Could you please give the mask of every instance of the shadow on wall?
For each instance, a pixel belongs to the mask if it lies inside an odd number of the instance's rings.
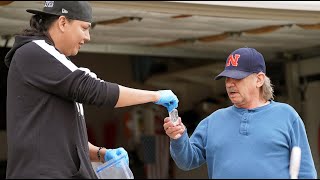
[[[7,85],[7,79],[8,69],[4,63],[4,58],[7,53],[10,49],[10,48],[1,47],[0,50],[0,179],[5,179],[6,177],[6,165],[7,163],[6,159],[7,149],[5,132],[6,128],[6,105]]]
[[[1,179],[5,179],[6,177],[6,167],[7,161],[0,161],[0,177]]]
[[[10,49],[8,48],[1,47],[0,50],[0,130],[5,130],[6,128],[6,98],[7,90],[6,92],[7,86],[7,79],[8,69],[4,63],[4,58],[6,54]]]

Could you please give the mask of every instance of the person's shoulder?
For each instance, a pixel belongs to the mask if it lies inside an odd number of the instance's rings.
[[[230,114],[230,113],[233,109],[232,110],[232,106],[228,106],[230,107],[224,107],[216,110],[209,115],[204,119],[203,118],[203,122],[217,122],[223,120],[224,120],[226,115]]]
[[[210,116],[221,114],[229,113],[229,112],[233,110],[233,106],[227,106],[229,107],[224,107],[217,110],[213,112],[212,112]]]
[[[278,108],[282,110],[286,110],[295,111],[295,109],[289,104],[282,102],[272,101],[272,105],[276,108]]]
[[[273,104],[274,108],[281,112],[293,117],[296,117],[294,118],[299,119],[299,117],[300,117],[298,113],[294,108],[294,107],[289,104],[281,102],[273,102]]]
[[[231,109],[235,106],[226,106],[228,107],[224,107],[217,110],[218,111],[222,112],[227,111],[233,110]]]
[[[44,60],[42,59],[47,59],[52,58],[47,52],[42,50],[37,44],[32,41],[31,41],[29,42],[28,42],[16,49],[16,50],[13,56],[15,58],[15,62],[16,62],[18,66],[23,65],[29,64],[31,65],[34,63],[39,63],[37,62]]]
[[[15,51],[18,53],[21,53],[25,55],[26,54],[33,54],[35,52],[39,51],[39,46],[38,46],[34,43],[32,42],[34,41],[31,41],[23,45]]]

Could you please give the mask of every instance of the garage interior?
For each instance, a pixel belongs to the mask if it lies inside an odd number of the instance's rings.
[[[318,174],[320,170],[320,147],[319,143],[320,133],[319,115],[317,108],[317,103],[320,99],[317,93],[320,89],[320,16],[319,11],[314,4],[305,4],[304,9],[295,8],[286,1],[287,9],[264,6],[257,1],[250,7],[246,1],[236,3],[219,1],[203,3],[175,1],[119,1],[90,1],[93,9],[94,21],[90,32],[91,41],[82,48],[77,56],[70,58],[78,67],[87,67],[102,79],[130,87],[151,90],[170,89],[176,93],[180,101],[178,109],[183,122],[187,125],[189,135],[202,119],[217,109],[231,105],[225,91],[224,80],[216,81],[212,80],[224,67],[227,56],[234,50],[241,47],[252,47],[263,53],[267,66],[267,73],[275,87],[275,100],[287,103],[295,108],[304,121]],[[162,128],[162,119],[168,115],[163,108],[150,104],[112,110],[100,107],[85,106],[85,110],[89,139],[94,144],[111,148],[122,146],[129,152],[130,160],[130,166],[135,178],[207,178],[206,166],[187,172],[180,170],[176,167],[169,154],[168,139]],[[0,108],[0,177],[5,177],[6,154],[5,122],[6,84],[7,69],[3,62],[4,56],[13,44],[14,36],[23,30],[28,25],[31,14],[26,13],[25,9],[42,9],[44,2],[34,1],[2,1],[0,5],[0,56],[1,60],[0,67]]]

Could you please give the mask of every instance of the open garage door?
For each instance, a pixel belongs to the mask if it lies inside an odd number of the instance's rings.
[[[191,1],[89,1],[92,5],[94,14],[94,20],[91,31],[91,41],[82,48],[81,52],[116,54],[169,58],[173,61],[167,66],[174,65],[178,71],[164,73],[148,77],[144,83],[159,89],[169,88],[175,90],[182,101],[182,110],[188,110],[201,99],[222,94],[224,90],[224,81],[213,81],[213,77],[219,73],[223,68],[225,60],[229,53],[240,47],[253,47],[262,52],[268,64],[277,66],[268,66],[267,71],[268,76],[275,76],[286,82],[286,100],[300,112],[308,113],[308,110],[304,110],[301,104],[301,95],[304,87],[302,78],[320,74],[320,42],[320,26],[319,22],[320,16],[320,3],[316,1]],[[0,6],[0,47],[11,47],[13,42],[13,36],[18,33],[28,25],[31,14],[26,13],[25,9],[42,9],[43,2],[35,1],[1,1]],[[312,150],[319,142],[317,133],[312,130]],[[319,115],[312,114],[313,121],[319,121]],[[277,64],[282,64],[285,69],[278,68]],[[319,163],[319,158],[315,159],[317,166]],[[313,92],[319,91],[316,86]],[[312,74],[304,74],[304,72],[312,72]],[[184,61],[179,60],[184,57]],[[316,156],[318,152],[314,152]]]

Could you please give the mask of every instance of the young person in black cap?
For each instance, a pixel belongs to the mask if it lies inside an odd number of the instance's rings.
[[[97,178],[91,165],[91,161],[107,161],[114,157],[127,152],[123,148],[111,149],[99,148],[89,143],[87,135],[82,103],[113,108],[153,102],[166,107],[169,112],[178,106],[178,100],[176,96],[171,90],[151,91],[135,89],[126,87],[99,79],[95,74],[84,68],[79,68],[71,62],[68,56],[75,56],[83,44],[90,40],[89,30],[91,25],[92,11],[88,1],[46,1],[42,11],[32,10],[26,10],[34,14],[30,20],[30,28],[25,30],[21,35],[16,36],[14,44],[10,52],[6,55],[5,62],[9,69],[7,85],[8,90],[7,97],[7,136],[8,148],[7,171],[6,178]]]
[[[246,179],[271,179],[275,178],[279,179],[298,178],[316,178],[317,174],[312,157],[304,125],[302,120],[299,115],[290,105],[274,101],[273,88],[269,78],[266,75],[266,68],[264,59],[261,53],[252,48],[240,48],[231,53],[227,59],[224,71],[214,78],[216,79],[225,78],[225,84],[227,93],[233,105],[229,107],[217,110],[200,122],[190,138],[185,127],[179,117],[179,124],[175,126],[169,120],[169,118],[165,118],[164,127],[167,135],[171,138],[170,145],[170,151],[171,155],[178,167],[184,170],[190,170],[198,167],[206,163],[208,171],[209,178]]]

